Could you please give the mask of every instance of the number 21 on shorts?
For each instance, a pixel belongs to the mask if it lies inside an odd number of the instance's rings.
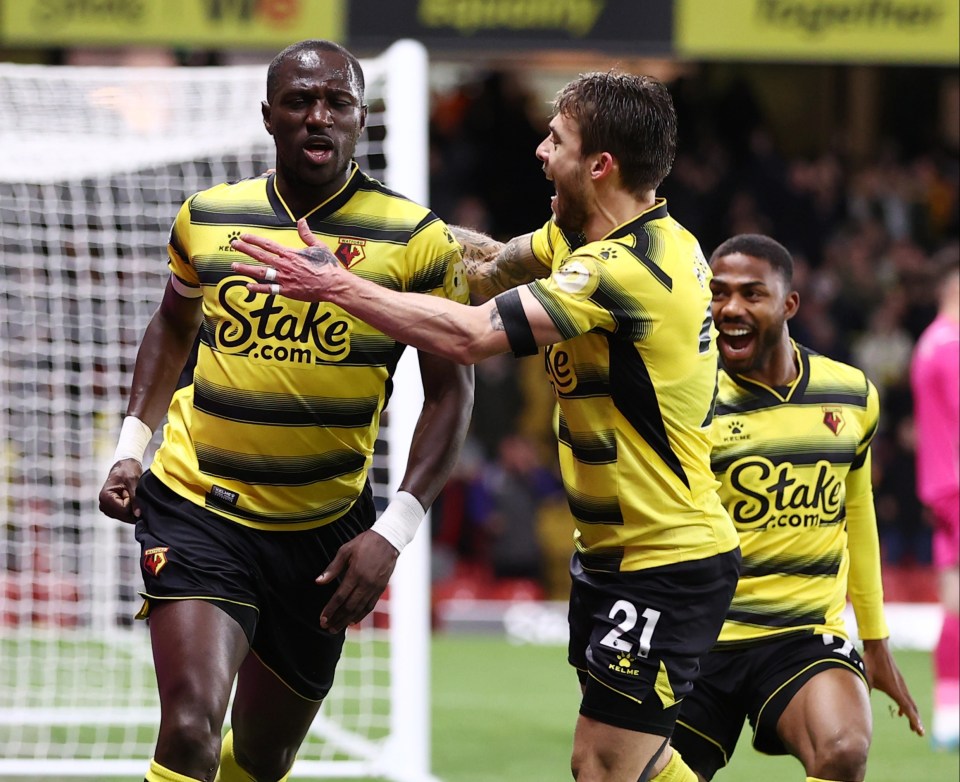
[[[650,652],[652,636],[661,615],[660,611],[650,608],[645,609],[639,615],[635,605],[625,600],[617,600],[613,605],[609,613],[609,618],[617,623],[599,642],[603,645],[621,652],[633,653],[633,643],[621,637],[633,630],[641,615],[644,621],[644,625],[640,633],[637,655],[642,658],[647,658]]]

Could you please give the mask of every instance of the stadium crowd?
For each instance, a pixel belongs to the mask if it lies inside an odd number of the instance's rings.
[[[784,152],[774,127],[745,83],[708,102],[682,81],[672,84],[682,138],[673,170],[660,189],[673,215],[696,235],[707,255],[729,235],[760,232],[776,237],[793,253],[802,307],[790,328],[799,342],[820,353],[862,368],[879,390],[884,413],[874,447],[874,487],[885,565],[926,568],[930,561],[930,521],[916,494],[909,364],[916,340],[936,314],[934,271],[941,259],[960,254],[960,166],[954,143],[916,130],[907,143],[891,129],[871,156],[854,155],[840,142],[804,157]],[[566,597],[570,518],[556,477],[551,398],[539,381],[539,360],[496,356],[478,364],[476,402],[471,431],[459,467],[434,508],[435,595],[466,594]],[[553,187],[545,180],[531,152],[545,133],[547,113],[516,73],[498,70],[434,97],[431,121],[431,207],[448,222],[475,228],[503,241],[547,220]]]

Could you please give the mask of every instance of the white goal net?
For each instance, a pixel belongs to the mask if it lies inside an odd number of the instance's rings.
[[[273,165],[272,141],[263,128],[259,106],[265,91],[266,66],[203,68],[77,68],[2,64],[0,68],[0,484],[0,775],[142,779],[155,742],[159,711],[146,627],[131,617],[139,606],[139,550],[131,528],[100,515],[96,497],[108,470],[126,403],[136,347],[168,277],[164,247],[175,212],[188,195],[217,183],[259,174]],[[351,628],[333,689],[299,755],[293,777],[378,777],[400,780],[429,780],[427,536],[422,533],[401,558],[387,597],[359,628]],[[363,60],[370,113],[357,158],[368,172],[415,200],[426,203],[427,64],[422,46],[403,40],[379,57]],[[401,476],[420,400],[414,361],[405,355],[378,447],[373,474],[380,506]]]

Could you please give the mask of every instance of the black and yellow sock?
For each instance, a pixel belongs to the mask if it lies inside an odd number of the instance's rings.
[[[684,762],[679,752],[673,748],[671,759],[658,775],[652,778],[651,782],[698,782],[697,776]]]
[[[233,735],[231,730],[224,737],[221,748],[220,766],[214,782],[258,782],[255,778],[243,769],[236,760],[233,750]],[[289,782],[289,773],[276,782]]]

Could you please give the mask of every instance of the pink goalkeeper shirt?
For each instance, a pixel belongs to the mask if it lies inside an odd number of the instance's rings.
[[[914,397],[916,433],[917,487],[919,497],[924,504],[934,510],[938,524],[934,542],[934,562],[941,566],[958,562],[960,546],[960,323],[940,314],[925,330],[915,348],[911,368],[911,381]]]

